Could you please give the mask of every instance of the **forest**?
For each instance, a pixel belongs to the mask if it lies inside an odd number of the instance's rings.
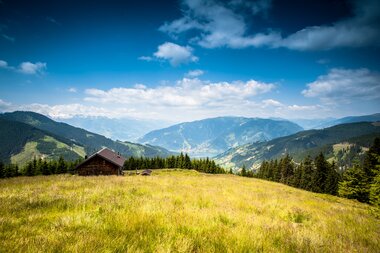
[[[295,163],[289,155],[277,160],[264,161],[255,175],[252,171],[247,171],[244,166],[240,173],[241,176],[254,177],[282,183],[291,186],[314,192],[335,195],[351,199],[355,199],[361,202],[372,204],[380,207],[380,138],[376,138],[373,144],[365,154],[364,161],[356,160],[351,168],[345,169],[340,168],[333,162],[331,163],[327,162],[323,154],[321,153],[313,159],[309,155],[299,164]]]

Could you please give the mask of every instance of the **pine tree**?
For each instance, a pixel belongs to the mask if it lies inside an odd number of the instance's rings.
[[[59,174],[66,173],[67,171],[67,167],[65,161],[62,156],[60,156],[58,161],[57,168],[57,172],[55,173]]]
[[[3,162],[0,161],[0,178],[4,178],[5,177],[5,173],[4,166]]]
[[[369,189],[368,178],[364,170],[360,166],[356,164],[353,168],[347,170],[343,175],[343,180],[339,184],[338,192],[339,196],[344,197],[351,199],[356,199],[360,201],[360,202],[364,202],[368,203],[369,199]]]
[[[332,195],[336,195],[338,190],[338,185],[340,178],[340,176],[336,169],[336,166],[334,162],[329,166],[326,180],[325,184],[324,193],[327,193]]]
[[[292,162],[292,158],[288,155],[287,155],[282,159],[280,161],[281,177],[280,182],[284,183],[289,185],[292,182],[294,174],[294,166]]]
[[[310,156],[307,156],[304,160],[302,164],[302,173],[301,177],[300,188],[311,191],[312,189],[313,184],[314,168],[313,162]]]
[[[33,164],[33,162],[28,162],[25,168],[24,174],[27,176],[34,176],[35,174]]]
[[[380,208],[380,172],[373,180],[373,181],[370,188],[370,196],[369,194],[370,203]]]
[[[326,186],[325,186],[329,168],[329,165],[325,159],[324,155],[321,152],[315,159],[314,163],[316,168],[315,169],[313,176],[313,182],[312,191],[322,193],[326,192],[325,191]]]
[[[247,174],[245,165],[243,165],[242,168],[241,172],[241,176],[245,177]]]
[[[192,169],[191,162],[190,158],[186,152],[184,159],[184,168],[186,169],[190,169],[188,170]]]

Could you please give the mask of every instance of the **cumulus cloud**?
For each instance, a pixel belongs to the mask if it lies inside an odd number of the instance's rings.
[[[201,46],[207,48],[213,48],[226,46],[231,48],[258,47],[266,46],[273,48],[283,47],[295,50],[324,50],[339,47],[358,47],[374,45],[378,45],[380,38],[380,2],[376,0],[353,1],[353,11],[354,15],[350,18],[337,21],[331,25],[325,25],[306,27],[292,34],[283,37],[280,32],[277,32],[270,29],[265,33],[261,33],[247,34],[247,23],[246,18],[241,11],[242,8],[251,9],[253,15],[267,11],[271,5],[271,1],[257,1],[253,2],[237,0],[228,3],[211,0],[183,0],[182,3],[184,7],[183,17],[173,21],[164,23],[158,30],[165,32],[175,37],[180,34],[191,30],[198,31],[198,34],[190,40],[197,43]]]
[[[171,65],[176,66],[177,66],[183,63],[194,62],[198,61],[198,57],[197,57],[193,55],[193,50],[191,47],[187,46],[181,46],[174,43],[168,42],[166,42],[161,45],[158,46],[158,50],[154,53],[154,56],[159,59],[163,59],[169,61]]]
[[[189,77],[198,77],[204,74],[204,71],[198,69],[196,70],[192,70],[186,73],[186,76]]]
[[[197,30],[202,32],[191,40],[196,42],[203,47],[210,48],[225,46],[236,48],[239,48],[251,46],[259,46],[272,43],[279,39],[279,34],[275,33],[262,34],[261,33],[250,36],[245,35],[247,27],[243,17],[234,11],[234,8],[241,7],[247,7],[247,1],[233,1],[230,7],[219,2],[208,0],[188,0],[182,2],[186,9],[182,18],[163,24],[158,30],[174,35],[191,30]],[[249,6],[255,14],[259,12],[263,8],[253,3],[249,3]],[[270,1],[262,1],[265,6],[270,5]]]
[[[19,67],[18,70],[20,72],[24,74],[32,74],[30,75],[38,74],[42,74],[46,69],[47,65],[46,63],[38,62],[34,63],[30,62],[22,62]]]
[[[259,94],[267,93],[275,88],[275,84],[259,82],[254,80],[245,82],[237,81],[232,83],[224,82],[214,83],[200,80],[196,78],[193,79],[185,78],[176,82],[175,86],[161,86],[153,88],[142,87],[126,88],[113,88],[109,90],[91,89],[86,90],[87,97],[84,99],[87,101],[102,103],[114,103],[135,105],[141,103],[145,105],[158,106],[189,107],[200,107],[211,105],[227,105],[248,99]]]
[[[327,75],[318,76],[317,80],[311,83],[307,84],[307,89],[303,90],[302,93],[305,97],[316,97],[321,99],[326,102],[350,102],[355,99],[364,100],[372,100],[380,98],[380,74],[369,70],[365,68],[359,69],[342,69],[334,68],[329,71]]]
[[[72,87],[67,90],[67,91],[72,93],[76,93],[77,91],[77,89],[73,87]]]

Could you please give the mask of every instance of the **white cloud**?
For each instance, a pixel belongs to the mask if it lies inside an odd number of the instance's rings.
[[[265,99],[267,100],[263,100],[262,103],[264,108],[269,107],[283,107],[284,105],[280,102],[276,100],[272,99]]]
[[[168,42],[166,42],[161,45],[158,46],[158,50],[154,53],[154,56],[159,59],[163,59],[169,61],[171,65],[176,66],[177,66],[183,63],[194,62],[198,61],[198,57],[194,56],[193,54],[193,50],[191,47],[187,46],[181,46],[174,43]]]
[[[76,116],[89,117],[94,117],[99,116],[113,118],[117,118],[123,115],[130,115],[134,110],[123,108],[112,108],[114,109],[109,108],[101,107],[93,105],[75,104],[66,104],[56,105],[50,106],[52,105],[34,103],[32,104],[19,106],[17,110],[25,110],[32,111],[46,115],[53,118],[57,118],[64,119],[71,118]]]
[[[228,46],[234,48],[241,48],[251,46],[259,46],[272,43],[278,39],[279,35],[276,33],[261,34],[263,33],[256,34],[252,36],[245,36],[247,26],[242,16],[235,12],[231,6],[237,8],[246,7],[250,7],[255,14],[256,14],[263,8],[253,3],[248,4],[246,1],[233,1],[230,6],[223,5],[222,3],[210,0],[202,0],[198,1],[188,0],[183,2],[186,9],[183,17],[170,23],[166,23],[159,28],[160,31],[174,35],[191,30],[199,30],[201,33],[191,40],[196,42],[203,47],[212,48],[224,46]],[[270,5],[270,1],[261,1],[266,6]]]
[[[380,74],[376,73],[364,68],[360,69],[331,69],[327,75],[318,76],[317,80],[311,83],[307,84],[307,89],[303,90],[302,93],[305,97],[317,97],[328,103],[334,103],[343,102],[350,103],[354,100],[372,100],[380,98]]]
[[[46,63],[38,62],[34,63],[30,62],[22,62],[19,67],[18,70],[20,72],[26,74],[32,74],[30,75],[37,74],[42,74],[46,68],[47,66],[47,64]]]
[[[153,58],[149,56],[141,56],[137,58],[140,60],[149,62],[153,60]]]
[[[213,48],[226,46],[231,48],[258,47],[266,46],[271,48],[284,47],[295,50],[324,50],[339,47],[360,47],[374,45],[378,45],[380,41],[380,2],[376,0],[353,1],[353,11],[354,15],[350,18],[338,21],[330,25],[325,25],[306,27],[294,33],[284,37],[278,32],[273,31],[269,28],[267,33],[261,33],[247,34],[247,22],[241,8],[252,9],[252,16],[267,11],[271,5],[271,1],[261,1],[251,2],[239,0],[235,0],[229,3],[218,2],[214,0],[183,0],[184,9],[182,18],[164,24],[158,29],[173,36],[192,30],[198,31],[198,34],[190,40],[197,43],[201,46],[207,48]]]
[[[6,61],[0,60],[0,68],[8,68],[8,63]]]
[[[134,105],[138,104],[154,106],[193,107],[200,107],[211,105],[227,105],[248,99],[259,94],[267,93],[275,88],[274,84],[260,82],[253,80],[245,82],[237,81],[232,83],[226,82],[212,83],[207,81],[203,81],[195,78],[193,79],[185,78],[178,81],[175,86],[161,86],[154,88],[148,88],[144,86],[131,88],[113,88],[107,91],[98,89],[86,89],[87,96],[84,100],[99,103],[114,103]]]
[[[11,105],[12,104],[1,99],[0,100],[0,107],[7,107]]]
[[[187,77],[198,77],[204,74],[204,71],[198,69],[196,70],[192,70],[187,73],[186,74]]]
[[[322,106],[318,105],[298,105],[294,104],[294,105],[287,106],[288,109],[292,111],[314,111],[322,108]]]
[[[77,91],[77,89],[73,87],[72,87],[67,90],[67,91],[72,93],[76,93]]]

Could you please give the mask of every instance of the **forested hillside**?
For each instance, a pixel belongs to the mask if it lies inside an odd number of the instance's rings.
[[[228,167],[242,167],[244,164],[248,168],[258,168],[262,161],[279,158],[287,154],[293,157],[295,161],[300,161],[309,155],[314,157],[321,152],[329,159],[338,163],[342,166],[351,164],[351,159],[346,159],[352,156],[352,152],[356,154],[364,154],[364,152],[372,143],[375,138],[380,136],[380,123],[373,123],[362,122],[358,123],[343,124],[320,130],[312,130],[304,131],[288,136],[279,138],[266,142],[248,144],[231,149],[216,157],[219,164]]]
[[[149,145],[135,144],[136,143],[114,141],[98,134],[94,133],[62,123],[56,122],[45,116],[34,112],[26,112],[16,111],[18,112],[0,114],[0,119],[16,122],[20,122],[28,125],[34,128],[66,141],[67,142],[74,143],[79,146],[83,147],[84,151],[82,153],[82,157],[86,154],[91,154],[105,147],[115,150],[125,156],[142,156],[153,157],[158,155],[161,156],[167,156],[173,153],[162,148]],[[49,144],[41,144],[40,147],[47,151],[47,155],[49,155]],[[12,139],[8,138],[7,141],[7,147],[13,146]],[[17,154],[6,150],[5,153],[12,154]],[[27,158],[31,159],[32,157]]]

